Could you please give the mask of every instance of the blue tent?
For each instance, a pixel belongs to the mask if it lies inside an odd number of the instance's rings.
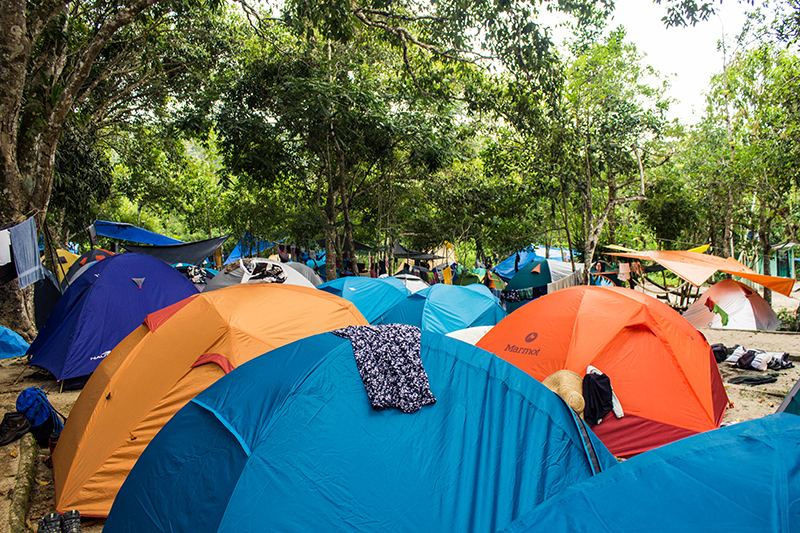
[[[67,380],[91,374],[103,358],[126,336],[139,326],[148,314],[198,293],[192,283],[174,268],[160,260],[147,255],[128,253],[111,256],[93,264],[69,286],[55,306],[27,352],[31,357],[28,364],[46,369],[59,380]]]
[[[350,340],[328,333],[312,336],[272,351],[237,368],[189,402],[158,433],[135,464],[114,502],[104,528],[115,533],[183,531],[224,532],[273,531],[343,531],[488,532],[507,525],[522,511],[607,467],[617,468],[615,459],[558,396],[517,368],[481,349],[437,334],[421,332],[420,357],[436,402],[410,414],[394,408],[373,410],[356,365]]]
[[[347,276],[320,284],[317,288],[343,298],[353,303],[369,323],[382,323],[383,315],[395,305],[406,298],[410,292],[400,283],[400,287],[390,283],[386,283],[374,278]]]
[[[398,288],[400,290],[405,292],[405,294],[410,294],[410,292],[403,281],[398,278],[391,276],[386,276],[384,277],[374,278],[379,280],[384,283],[387,283]]]
[[[643,453],[591,479],[573,486],[541,505],[534,507],[504,531],[511,533],[542,531],[553,532],[591,531],[596,533],[627,531],[781,532],[800,531],[800,416],[776,414],[699,434]]]
[[[542,246],[529,245],[529,246],[511,255],[496,265],[492,270],[505,280],[509,280],[514,277],[518,269],[538,259],[544,259],[546,255],[549,255],[548,259],[558,261],[562,261],[561,253],[564,251],[568,254],[570,252],[558,248],[550,248],[548,253],[546,248]],[[516,259],[519,254],[519,260]],[[515,270],[515,263],[517,267]]]
[[[424,330],[444,334],[470,327],[496,324],[507,315],[490,291],[486,293],[463,286],[440,284],[436,284],[408,296],[385,314],[383,323],[401,323],[417,326]]]
[[[25,355],[29,345],[21,336],[12,330],[2,326],[0,326],[0,358],[10,358]]]

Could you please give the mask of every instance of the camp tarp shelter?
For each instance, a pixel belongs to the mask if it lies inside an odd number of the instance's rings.
[[[46,369],[59,381],[86,376],[92,373],[100,362],[119,342],[140,325],[148,314],[198,293],[196,288],[179,272],[159,259],[140,254],[118,254],[96,262],[70,285],[55,306],[27,352],[31,357],[28,364]]]
[[[539,289],[532,291],[531,298],[523,298],[519,301],[506,301],[506,310],[510,313],[532,300],[548,293],[547,285],[571,276],[573,272],[573,264],[549,259],[537,259],[519,268],[518,272],[507,283],[504,290]],[[583,265],[575,265],[576,272],[582,270]]]
[[[311,267],[303,263],[294,261],[290,261],[285,263],[285,264],[299,272],[311,282],[311,284],[317,287],[323,283],[323,281],[319,274]]]
[[[358,241],[354,240],[353,242],[355,251],[372,251],[373,247]],[[325,248],[325,238],[316,240],[317,245],[324,250]],[[349,251],[343,246],[344,253]]]
[[[375,278],[348,276],[343,277],[321,284],[317,288],[345,299],[353,303],[364,316],[369,323],[383,323],[383,317],[392,307],[407,297],[409,293],[406,289],[379,280]]]
[[[776,314],[768,303],[755,290],[740,282],[731,279],[721,281],[706,290],[682,315],[696,328],[714,328],[769,331],[775,331],[780,324]],[[723,316],[718,312],[713,312],[715,303],[724,314],[727,323],[723,325]]]
[[[122,341],[103,361],[87,383],[69,415],[53,456],[57,511],[77,509],[85,516],[106,516],[117,492],[138,457],[161,427],[188,401],[228,372],[263,353],[307,336],[351,325],[366,325],[366,321],[350,302],[316,289],[282,284],[264,284],[251,286],[239,285],[191,297],[147,316],[142,325]]]
[[[6,358],[17,357],[25,355],[29,345],[21,336],[12,330],[2,326],[0,326],[0,359]]]
[[[762,418],[746,421],[694,436],[642,454],[581,483],[574,485],[538,506],[534,506],[519,519],[504,529],[503,533],[591,531],[597,533],[632,531],[675,531],[788,533],[800,531],[800,417],[774,414]]]
[[[644,251],[632,253],[606,253],[610,255],[635,259],[648,260],[656,262],[687,281],[698,287],[702,284],[716,272],[720,271],[752,281],[786,296],[790,296],[795,280],[791,278],[783,278],[759,274],[732,258],[721,258],[716,256],[690,251]]]
[[[401,274],[396,274],[392,277],[401,281],[404,285],[412,294],[427,288],[431,286],[418,276],[411,274],[407,274],[399,273]]]
[[[470,289],[466,287],[441,284],[436,284],[408,296],[383,315],[385,324],[398,323],[416,326],[423,330],[439,333],[444,335],[453,331],[475,326],[494,325],[506,316],[506,312],[499,305],[493,295]]]
[[[274,246],[285,241],[289,237],[284,237],[276,241],[267,241],[254,237],[247,232],[245,232],[229,255],[225,259],[223,263],[225,265],[235,262],[244,257],[254,257],[260,255]]]
[[[292,285],[296,285],[313,288],[314,286],[305,276],[285,263],[262,258],[242,258],[235,263],[231,263],[222,268],[206,285],[202,292],[207,292],[242,283],[247,283],[248,274],[261,265],[269,265],[269,268],[277,268],[287,277],[283,283]],[[250,284],[256,283],[254,279]],[[242,265],[246,266],[243,270]]]
[[[114,253],[102,248],[93,248],[82,254],[72,263],[61,282],[62,289],[64,289],[82,274],[90,264],[115,255]]]
[[[425,260],[442,259],[442,257],[431,253],[408,249],[396,242],[394,242],[392,250],[392,255],[397,258],[401,258],[417,260]]]
[[[619,419],[611,411],[593,430],[615,456],[633,455],[687,436],[719,427],[728,402],[718,367],[710,346],[704,337],[676,311],[654,298],[631,289],[615,287],[575,286],[548,294],[520,308],[496,325],[476,344],[517,365],[540,382],[558,370],[567,369],[585,377],[589,364],[607,375],[625,414]]]
[[[183,241],[170,237],[126,223],[97,220],[92,224],[97,235],[107,237],[116,240],[154,245],[162,245],[181,244]]]
[[[130,245],[126,244],[122,245],[127,251],[137,253],[150,255],[159,259],[169,264],[180,263],[186,263],[194,265],[200,265],[208,258],[228,239],[229,235],[222,236],[188,243],[163,245]]]
[[[496,356],[457,340],[422,331],[419,355],[436,402],[410,414],[394,408],[373,410],[355,362],[351,341],[331,333],[316,335],[268,352],[231,372],[188,403],[154,438],[133,468],[116,499],[104,527],[114,533],[184,531],[223,532],[270,531],[374,531],[489,532],[510,524],[523,509],[528,509],[601,469],[618,467],[615,460],[558,396]],[[579,426],[584,429],[599,468],[593,469]]]
[[[800,381],[799,379],[788,393],[787,393],[782,402],[776,411],[779,413],[784,412],[796,415],[800,415]]]

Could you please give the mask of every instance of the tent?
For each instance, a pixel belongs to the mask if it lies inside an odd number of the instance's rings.
[[[29,345],[21,336],[12,330],[2,326],[0,326],[0,359],[6,358],[17,357],[25,355]]]
[[[350,302],[315,289],[282,284],[263,284],[251,286],[238,285],[221,290],[196,295],[147,316],[143,324],[117,346],[88,381],[70,414],[53,455],[57,511],[77,509],[85,516],[106,516],[119,488],[138,457],[162,426],[187,402],[232,369],[267,351],[307,336],[350,325],[364,325],[366,321]]]
[[[27,352],[31,357],[28,364],[46,369],[58,380],[68,380],[91,374],[100,362],[119,342],[140,325],[146,315],[197,293],[191,282],[169,265],[157,259],[141,254],[120,254],[96,262],[72,283],[58,302]]]
[[[466,287],[440,284],[436,284],[408,296],[384,314],[383,324],[399,323],[417,326],[424,330],[445,334],[469,327],[497,324],[506,314],[491,293],[487,294]]]
[[[400,288],[392,284],[383,282],[375,278],[348,276],[343,277],[321,284],[317,288],[345,299],[353,303],[364,316],[369,323],[383,323],[383,317],[392,307],[407,297],[409,293],[404,287]]]
[[[391,276],[401,281],[404,285],[410,292],[414,293],[427,288],[431,286],[428,283],[424,281],[418,276],[411,274],[399,273]]]
[[[180,263],[186,263],[194,265],[201,265],[207,259],[212,256],[217,249],[221,247],[230,235],[223,235],[223,236],[187,243],[159,245],[134,245],[126,244],[122,245],[127,251],[137,253],[150,255],[159,259],[169,264]]]
[[[506,280],[513,278],[517,271],[524,266],[533,261],[545,258],[557,261],[562,261],[562,253],[569,259],[570,255],[569,250],[544,246],[531,244],[525,248],[514,253],[499,262],[492,270]]]
[[[474,345],[494,326],[475,326],[447,333],[448,337],[454,338],[470,344]]]
[[[478,342],[477,346],[486,349],[511,362],[541,381],[557,370],[568,369],[584,377],[590,364],[607,375],[625,414],[620,419],[610,412],[592,429],[615,456],[630,456],[693,434],[719,427],[727,404],[727,398],[715,358],[706,339],[677,312],[658,300],[634,290],[616,287],[575,286],[554,292],[525,305],[498,324]]]
[[[599,533],[627,531],[796,532],[800,529],[800,417],[788,415],[770,415],[763,418],[747,421],[688,438],[642,454],[579,484],[574,485],[540,505],[533,507],[518,520],[503,530],[504,533],[590,531]]]
[[[294,261],[289,261],[284,264],[294,269],[303,275],[313,285],[317,287],[323,283],[323,281],[319,274],[311,267],[303,263]]]
[[[34,319],[38,331],[43,328],[47,318],[56,304],[62,296],[62,289],[55,277],[46,267],[43,267],[44,277],[34,283]]]
[[[71,266],[79,259],[78,255],[63,249],[56,249],[58,265],[56,265],[55,274],[59,283],[63,280]]]
[[[613,458],[560,398],[501,359],[467,344],[434,333],[422,332],[419,355],[436,402],[409,413],[393,408],[373,410],[356,365],[351,341],[331,333],[312,336],[264,354],[228,374],[188,403],[153,439],[130,473],[115,500],[104,528],[109,531],[188,531],[221,532],[267,531],[493,531],[510,523],[522,511],[605,468],[618,468]]]
[[[525,294],[520,296],[520,301],[510,301],[506,302],[506,308],[509,313],[517,309],[528,302],[548,293],[547,285],[573,275],[572,264],[548,259],[537,259],[521,267],[505,286],[505,291],[516,290],[528,290]],[[576,271],[582,270],[583,265],[575,264]]]
[[[72,263],[61,282],[62,288],[66,288],[70,284],[88,268],[88,266],[95,262],[116,255],[112,252],[101,248],[93,248],[82,254]]]
[[[776,314],[768,303],[756,291],[744,284],[734,280],[730,279],[718,282],[703,293],[682,315],[696,328],[718,328],[750,330],[775,331],[780,324]]]
[[[786,395],[776,412],[780,413],[783,412],[800,415],[800,380],[798,380],[792,388]]]
[[[229,264],[224,267],[206,285],[202,292],[211,291],[242,283],[252,284],[269,282],[290,284],[314,288],[313,284],[302,274],[285,263],[262,258],[245,258]],[[270,271],[277,273],[278,277],[269,276]]]

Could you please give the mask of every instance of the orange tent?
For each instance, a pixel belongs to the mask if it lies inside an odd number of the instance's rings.
[[[492,352],[541,381],[557,370],[569,369],[584,377],[590,364],[607,375],[624,412],[622,419],[610,413],[592,429],[617,457],[636,454],[689,435],[718,427],[728,403],[721,377],[710,347],[705,338],[678,313],[662,302],[633,290],[624,288],[579,286],[560,290],[542,297],[520,308],[500,322],[478,341],[477,346]]]
[[[130,334],[103,360],[86,385],[70,413],[53,454],[56,500],[56,511],[77,509],[85,516],[107,516],[116,494],[139,456],[158,431],[191,399],[234,368],[268,351],[308,336],[347,326],[368,324],[353,304],[341,298],[313,288],[280,284],[239,284],[220,290],[196,295],[149,315],[143,325]]]
[[[650,260],[658,263],[696,286],[700,286],[717,271],[728,273],[754,282],[785,295],[790,296],[795,280],[793,279],[759,274],[732,258],[724,258],[692,251],[643,251],[630,253],[606,253],[610,255],[643,260]]]

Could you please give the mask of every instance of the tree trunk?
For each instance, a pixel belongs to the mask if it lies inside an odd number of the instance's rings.
[[[26,342],[32,343],[37,334],[34,316],[33,299],[33,284],[22,290],[19,289],[17,280],[13,280],[0,286],[0,301],[2,305],[0,309],[0,324],[14,331],[24,338]]]

